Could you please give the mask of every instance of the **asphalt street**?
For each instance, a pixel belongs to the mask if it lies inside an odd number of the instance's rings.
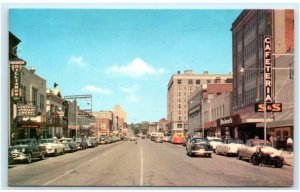
[[[227,157],[213,154],[212,158],[204,157],[190,157],[186,154],[185,147],[168,143],[155,143],[147,139],[140,139],[136,145],[134,141],[122,141],[112,144],[104,145],[73,153],[69,153],[55,157],[49,157],[45,160],[36,160],[30,164],[13,164],[8,170],[8,182],[9,186],[43,186],[47,187],[56,186],[89,186],[94,187],[103,186],[145,186],[149,187],[156,186],[227,186],[231,187],[236,186],[242,187],[259,186],[292,186],[293,182],[293,166],[283,166],[283,168],[276,168],[261,166],[255,166],[246,161],[239,160],[235,157]]]

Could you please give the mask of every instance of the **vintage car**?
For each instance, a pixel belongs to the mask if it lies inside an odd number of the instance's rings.
[[[61,138],[59,141],[63,144],[64,148],[64,152],[74,152],[78,150],[76,142],[71,138]]]
[[[77,150],[84,150],[88,148],[88,146],[86,140],[82,138],[76,138],[75,142],[77,146]]]
[[[163,139],[164,142],[171,142],[171,136],[164,136]]]
[[[212,152],[213,154],[212,148],[209,144],[207,138],[198,138],[196,137],[191,139],[186,142],[186,151],[188,155],[192,157],[194,155],[198,155],[211,157]]]
[[[243,145],[243,141],[239,139],[236,139],[232,138],[230,139],[225,139],[223,142],[223,143],[216,145],[216,149],[215,150],[216,154],[222,154],[226,156],[229,155],[237,155],[238,150],[238,146],[239,147]]]
[[[8,153],[9,151],[8,157],[9,155],[9,163],[13,163],[17,161],[24,161],[28,163],[31,163],[33,158],[39,158],[42,160],[46,158],[44,156],[46,152],[46,148],[42,146],[39,146],[39,143],[34,139],[20,139],[12,142],[11,146],[9,146]]]
[[[64,154],[64,145],[55,137],[52,138],[42,139],[40,145],[41,146],[46,146],[46,155],[52,155],[56,156],[60,154]]]
[[[163,143],[163,138],[158,136],[155,138],[155,143]]]
[[[258,147],[260,147],[262,152],[265,153],[269,154],[274,156],[274,155],[282,157],[282,151],[277,149],[273,148],[270,142],[266,140],[254,139],[250,139],[248,140],[247,140],[245,145],[238,147],[238,154],[237,152],[238,159],[242,160],[243,159],[248,159],[250,162],[252,156],[257,150]]]
[[[98,140],[98,143],[101,145],[106,144],[106,139],[104,137],[100,137]]]
[[[87,146],[93,148],[91,147],[96,147],[96,140],[95,139],[90,137],[91,138],[87,138],[86,140],[87,144]]]
[[[213,151],[215,151],[217,145],[222,143],[222,139],[217,137],[207,137],[208,141],[210,146],[212,147]]]

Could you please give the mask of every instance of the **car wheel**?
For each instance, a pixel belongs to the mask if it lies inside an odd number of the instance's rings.
[[[240,160],[242,160],[242,155],[241,157],[238,151],[237,156],[237,158]]]
[[[45,159],[45,157],[44,153],[41,153],[40,159],[43,160]]]
[[[218,156],[220,154],[218,150],[216,148],[215,152]]]
[[[251,160],[252,164],[255,165],[259,165],[260,162],[257,156],[256,155],[252,155]]]
[[[32,154],[30,152],[28,155],[27,162],[28,164],[32,162]]]
[[[61,154],[62,156],[64,153],[64,149],[62,149]]]

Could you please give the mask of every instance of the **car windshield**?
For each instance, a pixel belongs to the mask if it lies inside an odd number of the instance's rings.
[[[228,140],[228,144],[242,144],[244,143],[240,140],[232,139],[234,140]]]
[[[208,141],[206,139],[202,139],[201,138],[197,139],[193,139],[192,143],[193,141],[193,143],[202,144],[207,144]]]
[[[52,139],[45,139],[41,140],[41,143],[54,143],[54,140]]]
[[[221,141],[223,140],[219,139],[215,138],[217,139],[212,139],[209,141],[219,142],[223,142]]]
[[[71,141],[71,139],[64,139],[60,140],[62,143],[70,143]]]
[[[251,144],[252,147],[257,146],[267,146],[271,147],[271,144],[266,142],[255,142]]]
[[[30,140],[23,140],[19,141],[16,141],[12,142],[12,146],[16,146],[27,145],[30,143]]]

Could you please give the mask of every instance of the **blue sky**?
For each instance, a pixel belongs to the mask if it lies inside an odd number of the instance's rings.
[[[11,9],[9,16],[9,30],[22,41],[19,45],[18,53],[21,58],[27,61],[27,67],[34,66],[37,74],[46,79],[48,88],[53,88],[54,82],[58,83],[63,96],[83,94],[93,94],[93,111],[112,110],[115,104],[119,104],[127,114],[127,123],[146,121],[157,121],[167,115],[167,85],[171,76],[179,70],[183,71],[189,69],[196,73],[201,73],[206,70],[210,73],[228,73],[232,70],[231,33],[230,29],[233,22],[242,10],[154,10],[80,9]]]

